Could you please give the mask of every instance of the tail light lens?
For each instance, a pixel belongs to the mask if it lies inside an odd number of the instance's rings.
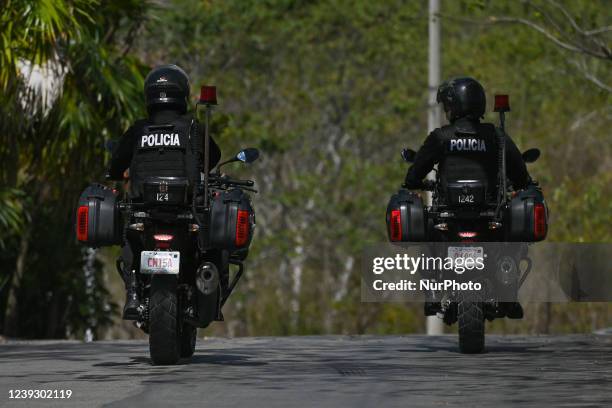
[[[77,240],[85,243],[88,239],[88,210],[89,210],[88,206],[79,206],[77,212],[77,227],[76,231],[77,235]]]
[[[168,242],[172,240],[174,238],[173,235],[167,234],[156,234],[152,237],[154,237],[155,241]]]
[[[468,231],[458,232],[459,237],[464,238],[473,238],[477,236],[477,233],[475,232]]]
[[[390,239],[394,242],[401,241],[402,237],[401,213],[399,209],[391,211],[391,218],[389,227],[390,231]]]
[[[242,247],[247,244],[249,235],[249,227],[250,229],[249,220],[249,212],[246,210],[238,210],[237,213],[236,231],[235,238],[235,247]]]
[[[543,203],[536,203],[534,206],[534,237],[536,240],[540,240],[544,239],[547,233],[547,228],[546,211],[545,207]]]

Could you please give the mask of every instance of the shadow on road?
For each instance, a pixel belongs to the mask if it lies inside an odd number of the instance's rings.
[[[146,341],[100,342],[23,342],[0,345],[0,385],[14,388],[27,383],[40,388],[69,382],[82,403],[115,401],[117,406],[159,406],[159,401],[170,396],[189,405],[198,405],[210,395],[221,395],[237,406],[288,406],[285,402],[290,401],[313,406],[379,406],[381,398],[395,406],[405,406],[407,402],[434,402],[438,405],[448,405],[466,390],[477,389],[490,397],[484,406],[497,405],[501,394],[509,404],[524,404],[536,401],[538,406],[549,400],[583,406],[585,401],[575,394],[577,387],[596,406],[610,406],[608,387],[612,357],[612,336],[582,335],[558,336],[487,336],[486,353],[479,355],[459,354],[456,335],[432,336],[315,336],[272,338],[200,339],[195,355],[175,366],[152,366]],[[441,378],[449,392],[439,394]],[[521,394],[503,392],[509,389],[522,389]],[[276,404],[271,404],[270,395],[276,396]],[[465,395],[466,406],[471,406]]]
[[[267,365],[267,362],[259,361],[250,361],[249,357],[243,355],[221,354],[212,354],[210,355],[195,355],[187,362],[190,364],[214,364],[218,365],[239,366],[258,366]]]

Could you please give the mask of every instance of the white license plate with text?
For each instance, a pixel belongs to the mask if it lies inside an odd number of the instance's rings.
[[[484,253],[483,247],[448,247],[448,257],[453,259],[462,258],[472,258],[470,259],[483,258]]]
[[[141,251],[141,259],[140,272],[144,274],[171,274],[178,275],[180,268],[180,252],[176,251]]]

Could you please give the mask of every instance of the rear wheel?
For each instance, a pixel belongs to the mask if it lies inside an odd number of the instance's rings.
[[[195,350],[197,335],[197,328],[189,324],[186,323],[183,325],[183,329],[181,333],[181,346],[180,355],[182,358],[186,358],[190,357],[194,354]]]
[[[175,276],[162,275],[153,275],[151,282],[150,313],[149,342],[150,353],[153,364],[158,365],[169,365],[176,364],[180,358],[181,348],[178,320],[177,279]]]
[[[483,353],[485,341],[485,330],[484,305],[481,297],[478,292],[461,292],[457,306],[457,310],[459,330],[459,347],[461,353]]]

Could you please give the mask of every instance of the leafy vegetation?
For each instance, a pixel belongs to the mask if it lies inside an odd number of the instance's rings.
[[[29,337],[57,337],[74,336],[84,332],[94,321],[104,326],[113,310],[99,265],[94,268],[93,292],[87,292],[83,266],[88,254],[75,243],[73,231],[74,206],[82,189],[89,181],[100,179],[104,171],[103,139],[122,132],[131,119],[142,112],[140,91],[144,66],[128,53],[133,37],[130,32],[141,24],[146,4],[137,0],[131,2],[81,0],[77,1],[9,1],[0,13],[3,48],[0,57],[0,84],[2,88],[0,138],[0,214],[3,248],[1,255],[0,277],[9,281],[3,288],[0,297],[4,319],[4,333]]]
[[[246,276],[227,305],[225,325],[214,325],[208,332],[235,335],[343,333],[404,333],[424,330],[420,305],[360,303],[360,254],[367,244],[385,241],[384,212],[389,195],[399,186],[407,168],[398,155],[402,147],[417,148],[426,135],[427,89],[427,3],[396,0],[372,1],[235,0],[217,1],[173,0],[154,7],[142,1],[11,2],[1,13],[3,50],[0,83],[5,84],[0,124],[1,186],[0,224],[4,243],[0,273],[14,281],[23,250],[23,282],[17,296],[20,313],[39,320],[19,326],[18,334],[29,336],[76,336],[86,328],[83,318],[95,309],[100,333],[111,312],[100,272],[93,303],[83,298],[83,251],[73,244],[71,218],[78,193],[88,181],[100,180],[104,166],[103,139],[117,137],[132,119],[142,113],[142,68],[164,62],[181,64],[192,76],[194,89],[204,83],[218,85],[220,105],[215,115],[215,136],[226,157],[245,146],[260,147],[263,157],[250,168],[226,170],[255,176],[261,194],[254,196],[258,225]],[[488,96],[502,92],[511,94],[512,110],[506,125],[520,148],[539,147],[544,156],[529,169],[543,186],[552,213],[550,241],[610,242],[611,129],[612,119],[610,84],[610,16],[605,1],[567,0],[562,2],[465,0],[442,3],[443,76],[472,75],[484,83]],[[496,322],[494,329],[503,332],[550,331],[584,331],[610,324],[609,304],[577,305],[529,305],[525,322]],[[43,102],[23,104],[26,79],[18,61],[42,65],[54,61],[64,69],[60,96],[45,111]],[[40,308],[55,299],[58,311],[69,305],[70,314],[55,318],[57,329],[45,331]],[[44,18],[25,17],[40,3],[52,8]],[[10,298],[7,288],[19,287],[13,283],[0,290],[0,306]],[[27,44],[23,36],[32,31],[41,38]],[[41,99],[41,92],[29,92],[30,97]],[[67,10],[71,18],[55,18]],[[497,120],[490,111],[486,120]]]

